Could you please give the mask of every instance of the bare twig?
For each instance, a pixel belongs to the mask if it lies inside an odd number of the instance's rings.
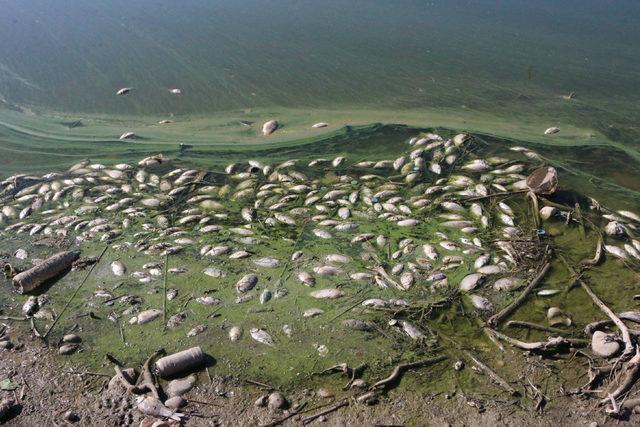
[[[493,383],[497,385],[512,396],[518,396],[520,393],[508,384],[508,382],[506,381],[490,368],[468,351],[464,351],[464,354],[473,361],[474,364],[482,371],[487,374]]]
[[[302,419],[302,425],[306,425],[317,419],[321,417],[337,410],[343,407],[348,406],[349,406],[349,401],[347,400],[343,400],[343,401],[327,409],[316,414]]]
[[[444,355],[440,355],[432,358],[410,363],[397,365],[393,370],[391,374],[386,378],[377,382],[371,386],[370,390],[381,389],[386,389],[390,385],[396,383],[407,370],[419,368],[428,365],[440,362],[448,358]]]

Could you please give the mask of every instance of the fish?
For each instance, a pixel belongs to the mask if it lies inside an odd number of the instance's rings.
[[[137,138],[137,136],[134,132],[130,132],[130,131],[122,134],[119,138],[120,140],[131,139]]]
[[[315,317],[324,313],[324,310],[317,308],[311,308],[309,309],[308,309],[303,312],[303,316],[304,318]]]
[[[300,271],[297,276],[300,282],[305,285],[310,287],[314,287],[316,283],[316,281],[314,277],[309,273],[304,271]]]
[[[126,272],[126,267],[119,261],[113,261],[111,264],[111,269],[114,275],[117,276],[123,276]]]
[[[473,273],[464,277],[461,281],[459,285],[460,289],[464,291],[470,291],[474,289],[483,282],[485,275],[478,273]]]
[[[327,288],[314,291],[309,294],[312,298],[322,299],[333,299],[341,297],[345,295],[345,293],[339,289],[333,288]]]
[[[247,274],[240,279],[236,284],[236,289],[238,293],[245,293],[251,290],[257,285],[258,281],[258,277],[254,274]]]
[[[137,398],[137,409],[142,413],[146,415],[163,418],[168,418],[180,422],[184,415],[184,414],[175,411],[167,407],[157,398],[151,395],[144,395]]]
[[[260,267],[273,268],[277,267],[280,263],[278,259],[273,258],[269,257],[263,257],[265,258],[261,258],[254,260],[254,264]]]
[[[120,95],[119,96],[128,94],[129,93],[134,89],[130,87],[124,87],[117,90],[116,95]]]
[[[278,129],[279,125],[278,121],[276,120],[269,120],[263,124],[262,131],[262,132],[264,136],[268,136],[270,135]]]
[[[561,131],[560,130],[558,127],[548,127],[544,132],[545,135],[550,135],[555,134]]]
[[[229,330],[228,334],[230,341],[234,342],[238,341],[241,337],[243,332],[241,327],[236,326],[232,326]]]
[[[315,129],[327,127],[328,125],[328,123],[323,122],[319,122],[314,124],[311,127]]]
[[[139,313],[135,316],[128,322],[131,324],[136,324],[140,325],[148,323],[158,318],[163,314],[163,310],[153,309],[149,309]]]
[[[265,331],[261,329],[255,328],[251,328],[250,331],[251,338],[258,342],[266,345],[274,347],[275,345],[274,341],[270,334],[269,334]]]

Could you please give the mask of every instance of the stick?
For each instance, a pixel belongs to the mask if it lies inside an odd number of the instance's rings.
[[[85,277],[68,300],[67,301],[60,314],[56,318],[52,324],[42,337],[44,339],[46,339],[57,323],[62,317],[66,310],[79,291],[83,286],[95,268],[99,263],[101,259],[108,249],[110,247],[107,245],[103,250],[98,258],[97,262],[93,264]]]
[[[361,299],[356,303],[344,310],[329,320],[327,323],[331,323],[340,317],[353,309],[358,306],[367,299]]]
[[[275,388],[267,384],[259,382],[254,380],[247,379],[244,381],[250,384],[258,386],[268,390],[275,390]]]
[[[337,410],[341,408],[349,405],[349,404],[348,400],[344,400],[338,404],[319,413],[302,419],[302,425],[306,425],[317,419],[321,417]]]
[[[494,328],[500,324],[504,318],[508,317],[514,311],[524,302],[528,295],[542,280],[550,268],[551,263],[547,262],[542,268],[538,274],[513,302],[498,313],[489,318],[486,324],[493,328]]]
[[[399,380],[405,371],[409,370],[422,367],[431,364],[437,363],[446,359],[447,357],[444,355],[440,355],[432,358],[410,363],[397,365],[393,370],[391,374],[386,378],[377,382],[370,387],[370,390],[380,389],[385,389],[388,385],[393,383]]]
[[[482,371],[488,375],[491,381],[507,392],[513,396],[518,396],[520,393],[512,387],[494,371],[474,356],[468,351],[463,351],[466,356],[471,359],[476,366]]]
[[[578,281],[587,294],[591,297],[593,301],[614,323],[620,330],[625,344],[625,349],[621,357],[622,360],[627,360],[632,357],[635,351],[635,348],[631,340],[629,330],[619,317],[608,307],[604,304],[588,285],[582,280]]]

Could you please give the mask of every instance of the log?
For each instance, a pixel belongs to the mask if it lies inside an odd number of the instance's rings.
[[[166,356],[157,360],[155,366],[157,375],[163,378],[170,378],[182,373],[190,372],[204,365],[206,355],[199,346],[198,346],[170,355]]]
[[[48,280],[54,278],[70,268],[74,262],[79,258],[79,252],[73,251],[65,251],[52,256],[36,266],[13,277],[12,282],[15,289],[19,294],[30,292],[34,290]]]

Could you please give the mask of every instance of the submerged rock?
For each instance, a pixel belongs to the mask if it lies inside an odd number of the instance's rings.
[[[591,344],[591,348],[594,354],[600,357],[607,358],[613,357],[619,353],[622,347],[616,335],[612,334],[607,334],[601,331],[595,331],[592,337]]]

